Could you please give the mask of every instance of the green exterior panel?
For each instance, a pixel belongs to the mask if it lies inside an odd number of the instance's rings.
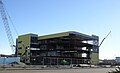
[[[64,32],[62,33],[52,34],[50,35],[40,36],[39,35],[38,40],[42,40],[47,39],[60,37],[67,36],[69,36],[69,33],[68,32]]]
[[[30,36],[29,35],[25,35],[23,36],[19,36],[18,38],[18,42],[22,42],[19,44],[18,45],[18,53],[21,53],[22,56],[25,52],[26,48],[26,47],[30,46]],[[19,49],[21,47],[23,49]]]
[[[97,65],[99,62],[99,53],[91,53],[91,64]]]
[[[30,63],[30,50],[32,42],[31,41],[32,37],[38,37],[38,35],[34,34],[24,34],[26,35],[22,35],[18,36],[17,41],[17,56],[19,56],[21,61],[26,63]]]

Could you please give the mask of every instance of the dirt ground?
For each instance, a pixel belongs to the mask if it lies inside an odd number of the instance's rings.
[[[1,70],[0,73],[106,73],[111,70],[114,70],[116,68],[82,68],[80,69],[67,69],[53,70]]]

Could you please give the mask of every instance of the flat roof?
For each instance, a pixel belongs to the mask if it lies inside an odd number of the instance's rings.
[[[24,36],[39,36],[37,34],[29,33],[27,34],[20,35],[17,37]]]
[[[80,39],[91,40],[98,40],[100,38],[98,36],[94,35],[90,36],[90,35],[83,34],[78,32],[72,31],[67,31],[69,32],[64,32],[52,34],[40,36],[39,35],[38,40],[43,40],[47,39],[56,38],[68,36],[72,34],[74,34],[76,36],[82,38]]]

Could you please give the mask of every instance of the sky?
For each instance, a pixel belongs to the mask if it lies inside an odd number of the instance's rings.
[[[102,59],[113,59],[116,57],[120,57],[120,46],[119,48],[120,42],[119,44],[120,38],[119,30],[120,28],[120,0],[5,0],[3,1],[8,12],[11,18],[13,23],[17,30],[18,33],[19,34],[17,35],[10,21],[9,22],[9,23],[12,33],[14,41],[14,43],[17,37],[19,35],[28,33],[34,33],[39,35],[43,35],[61,32],[70,31],[75,31],[89,35],[93,35],[92,34],[99,36],[99,42],[107,35],[110,30],[111,30],[111,34],[108,37],[99,48],[99,58]],[[9,46],[8,39],[7,39],[2,20],[0,20],[0,53],[3,54],[10,54],[13,52],[12,51]]]

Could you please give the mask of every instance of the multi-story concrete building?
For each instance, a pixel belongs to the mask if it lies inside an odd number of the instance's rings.
[[[48,65],[52,65],[69,64],[98,64],[99,60],[99,45],[98,47],[99,41],[99,37],[94,35],[91,36],[77,32],[71,31],[67,32],[65,32],[53,34],[41,36],[39,36],[35,34],[27,34],[18,36],[16,44],[17,45],[17,49],[16,54],[21,57],[21,61],[30,64],[35,64]]]

